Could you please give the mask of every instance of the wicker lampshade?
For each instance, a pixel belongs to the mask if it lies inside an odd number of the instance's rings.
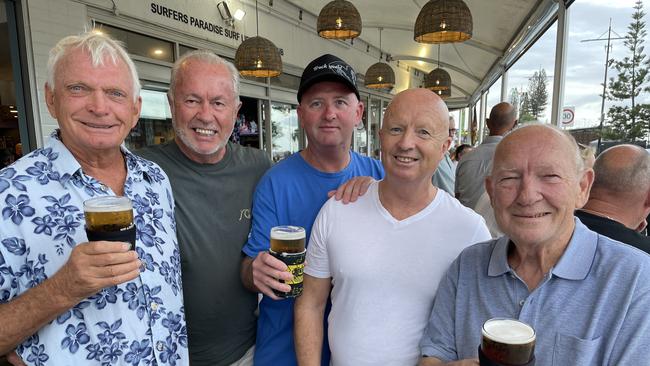
[[[389,89],[394,87],[395,81],[395,75],[393,70],[388,64],[381,62],[377,62],[369,67],[365,74],[365,86],[369,88],[378,89]]]
[[[319,14],[317,24],[317,30],[320,37],[331,39],[348,39],[358,37],[362,29],[362,23],[360,15],[358,11],[354,5],[348,1],[344,0],[333,0],[322,8]]]
[[[471,38],[473,30],[473,22],[471,12],[463,0],[429,0],[421,10],[417,18],[414,28],[414,41],[421,43],[443,43],[462,42]]]
[[[426,75],[424,79],[424,87],[433,91],[437,94],[443,99],[451,96],[451,78],[449,74],[444,70],[440,68],[436,68]]]
[[[256,36],[247,39],[239,45],[236,52],[235,59],[235,65],[242,76],[265,77],[274,77],[279,75],[282,71],[282,62],[278,48],[270,41],[260,36]]]

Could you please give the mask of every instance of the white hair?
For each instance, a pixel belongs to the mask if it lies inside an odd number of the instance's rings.
[[[133,98],[135,102],[139,96],[141,87],[135,65],[122,45],[122,43],[100,33],[88,32],[79,35],[69,36],[62,39],[50,50],[47,68],[48,78],[47,83],[51,89],[55,88],[56,73],[58,72],[58,63],[67,56],[70,52],[81,48],[90,54],[92,64],[94,67],[103,66],[108,58],[115,66],[121,59],[127,67],[132,80]]]
[[[202,62],[213,65],[224,65],[230,74],[236,103],[240,103],[239,92],[239,88],[240,82],[239,73],[235,66],[230,62],[222,58],[209,50],[195,50],[185,54],[174,63],[171,73],[170,87],[168,91],[169,97],[173,100],[176,85],[178,81],[178,72],[184,63],[193,60]]]

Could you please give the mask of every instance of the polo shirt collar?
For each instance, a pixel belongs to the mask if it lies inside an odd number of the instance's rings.
[[[551,269],[551,273],[558,277],[570,280],[581,280],[585,279],[589,272],[593,263],[597,247],[597,234],[587,228],[575,217],[575,228],[569,244],[557,264]],[[493,248],[488,267],[488,276],[495,277],[512,271],[507,261],[507,253],[510,240],[507,236],[503,236],[496,241]]]
[[[503,136],[502,136],[492,135],[494,136],[489,136],[485,137],[482,143],[483,144],[491,144],[500,142],[503,138]]]

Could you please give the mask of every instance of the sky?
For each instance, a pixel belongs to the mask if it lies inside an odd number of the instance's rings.
[[[600,119],[602,85],[605,65],[606,40],[601,42],[580,42],[587,39],[607,38],[607,30],[610,16],[612,20],[612,30],[622,36],[626,35],[628,26],[632,19],[634,0],[576,0],[569,9],[569,29],[565,86],[564,106],[575,106],[575,123],[573,128],[597,126]],[[523,57],[508,70],[508,88],[527,88],[528,79],[537,70],[544,68],[549,78],[548,89],[549,98],[544,120],[550,122],[552,87],[552,80],[554,72],[554,62],[557,24],[554,24]],[[628,53],[621,39],[612,42],[610,58],[621,59]],[[501,84],[500,80],[491,88],[488,98],[488,107],[499,102]],[[650,12],[650,0],[643,0],[646,25],[646,31],[650,34],[650,18],[647,13]],[[610,68],[608,72],[608,84],[610,78],[616,76],[616,69]],[[646,93],[641,99],[650,102],[650,95]],[[650,59],[650,48],[646,47],[646,59]],[[605,114],[613,102],[606,101]],[[612,37],[618,37],[613,32]]]

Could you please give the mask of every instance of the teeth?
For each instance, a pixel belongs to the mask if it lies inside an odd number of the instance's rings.
[[[407,163],[412,162],[416,160],[415,158],[406,157],[396,156],[396,160]]]
[[[210,136],[214,135],[217,132],[213,130],[212,130],[197,128],[195,128],[194,131],[200,134]]]
[[[110,126],[97,125],[89,123],[83,123],[87,126],[92,128],[107,129],[111,128],[112,126],[108,125]]]

